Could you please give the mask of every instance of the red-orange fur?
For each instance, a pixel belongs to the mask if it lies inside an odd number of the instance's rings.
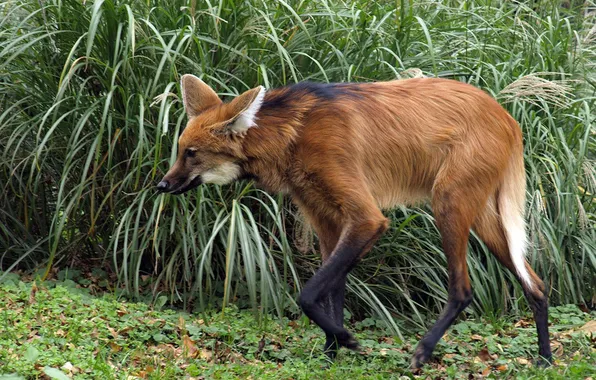
[[[376,83],[344,84],[322,87],[306,85],[269,90],[256,117],[257,126],[250,128],[244,136],[222,133],[227,122],[255,97],[256,89],[228,103],[213,102],[191,119],[179,142],[180,155],[188,147],[198,150],[205,160],[232,160],[269,191],[288,193],[316,230],[325,263],[333,253],[352,245],[360,247],[359,256],[364,255],[389,225],[381,209],[429,200],[443,238],[443,247],[448,258],[450,278],[450,301],[460,312],[472,298],[465,257],[469,232],[472,225],[502,263],[515,273],[499,212],[498,200],[500,187],[509,180],[506,174],[517,177],[512,190],[523,196],[525,189],[521,130],[516,121],[488,94],[470,85],[451,80],[423,78]],[[544,285],[527,265],[533,283],[523,288],[533,297],[544,299]],[[416,353],[415,364],[419,365],[429,355],[422,343]],[[446,312],[449,325],[454,309]],[[426,349],[434,347],[433,339],[429,338]],[[208,94],[198,98],[216,99]]]
[[[363,203],[372,201],[383,208],[419,201],[430,196],[437,179],[448,175],[450,171],[466,172],[471,170],[472,184],[483,188],[496,186],[515,144],[521,145],[521,133],[516,123],[493,98],[472,86],[455,81],[435,79],[412,79],[399,81],[359,84],[357,97],[343,96],[332,102],[320,99],[315,95],[297,93],[295,99],[283,109],[262,109],[258,116],[258,128],[251,129],[245,138],[216,138],[208,128],[191,128],[194,124],[208,126],[231,117],[224,104],[201,115],[189,123],[188,139],[210,151],[227,150],[242,159],[249,158],[245,168],[258,177],[261,184],[273,192],[294,190],[293,196],[316,206],[319,214],[335,219],[357,217]],[[264,101],[278,96],[287,89],[269,90]],[[180,146],[192,145],[181,139]],[[320,184],[315,178],[322,178],[326,184]]]

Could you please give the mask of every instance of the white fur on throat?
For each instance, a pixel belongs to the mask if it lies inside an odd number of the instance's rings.
[[[256,126],[255,122],[257,113],[260,109],[262,105],[266,90],[263,86],[260,86],[259,92],[250,106],[241,113],[238,118],[229,128],[230,132],[237,134],[243,134],[250,128]]]
[[[232,182],[238,178],[240,174],[240,167],[232,162],[227,162],[215,168],[209,170],[203,173],[201,177],[203,183],[209,183],[221,185],[228,184]]]

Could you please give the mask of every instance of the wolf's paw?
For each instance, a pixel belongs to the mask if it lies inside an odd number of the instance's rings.
[[[428,349],[421,344],[420,343],[417,347],[415,352],[411,360],[411,368],[416,369],[421,368],[424,364],[426,362],[429,360],[432,354],[432,351]]]

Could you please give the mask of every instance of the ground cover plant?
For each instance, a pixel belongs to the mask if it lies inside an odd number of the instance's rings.
[[[0,0],[0,271],[25,270],[35,279],[57,279],[60,268],[105,269],[112,275],[103,286],[155,306],[171,305],[197,313],[228,307],[249,308],[259,323],[273,315],[294,318],[301,315],[295,301],[302,284],[319,264],[314,236],[283,198],[260,191],[247,182],[225,187],[205,186],[181,199],[155,193],[154,186],[176,156],[172,147],[185,120],[178,82],[182,73],[199,75],[223,96],[232,96],[260,84],[270,87],[301,81],[375,81],[424,75],[457,79],[481,87],[499,100],[520,123],[525,137],[531,263],[548,287],[551,304],[593,308],[596,298],[596,145],[595,120],[596,6],[593,1],[539,0],[528,2],[486,0],[404,1],[171,1],[165,2],[129,0],[66,1]],[[412,324],[421,330],[442,307],[446,299],[446,266],[430,210],[425,206],[391,211],[392,228],[353,272],[348,283],[348,309],[355,321],[373,317],[384,322],[398,339],[409,339]],[[475,298],[467,312],[476,317],[487,316],[498,326],[501,315],[522,315],[527,310],[520,290],[479,240],[471,238],[469,264]]]
[[[92,276],[48,282],[23,282],[14,273],[0,286],[0,324],[4,327],[0,340],[0,380],[44,377],[53,379],[142,378],[153,379],[176,378],[205,379],[247,378],[262,379],[309,379],[317,377],[336,379],[384,378],[434,378],[465,379],[483,376],[493,378],[587,378],[596,372],[596,315],[583,312],[575,305],[551,307],[553,346],[557,358],[551,368],[537,368],[532,361],[536,336],[530,313],[519,319],[508,318],[491,321],[475,319],[460,322],[447,334],[437,348],[437,359],[428,364],[422,372],[412,372],[407,364],[423,329],[412,328],[401,338],[396,337],[382,320],[371,318],[351,323],[362,345],[360,352],[342,351],[333,365],[319,352],[323,340],[316,326],[306,320],[268,319],[259,324],[251,313],[233,306],[220,311],[192,314],[150,307],[145,303],[124,302],[109,294],[93,295],[90,285],[101,281],[102,274],[97,272]]]

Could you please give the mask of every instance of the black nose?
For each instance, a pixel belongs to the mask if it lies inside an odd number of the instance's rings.
[[[162,181],[158,183],[157,188],[158,191],[167,191],[169,187],[169,183],[166,181],[162,180]]]

